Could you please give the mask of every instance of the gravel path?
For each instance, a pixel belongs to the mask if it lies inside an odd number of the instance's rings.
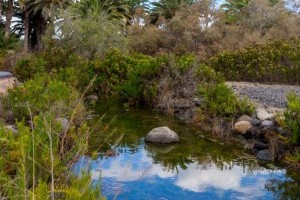
[[[285,108],[287,102],[286,95],[290,92],[294,91],[295,92],[300,96],[300,86],[284,85],[271,85],[254,83],[246,82],[227,82],[226,84],[231,87],[232,87],[234,91],[237,95],[247,97],[252,101],[256,103],[261,106],[264,106],[278,108]]]

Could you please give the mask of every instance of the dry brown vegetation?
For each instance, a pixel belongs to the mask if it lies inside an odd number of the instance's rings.
[[[242,9],[238,15],[238,21],[230,23],[226,20],[226,14],[221,8],[217,9],[214,5],[216,1],[210,0],[204,0],[188,5],[182,5],[175,13],[174,17],[167,20],[162,17],[153,25],[146,20],[145,26],[134,25],[129,27],[128,33],[131,39],[130,45],[133,52],[134,51],[150,55],[158,55],[167,52],[172,52],[176,54],[181,55],[187,52],[191,52],[195,53],[201,57],[211,56],[224,50],[233,50],[242,48],[250,44],[262,44],[270,40],[289,39],[300,35],[300,15],[292,12],[287,9],[281,1],[272,6],[268,0],[261,0],[251,1],[246,7]]]

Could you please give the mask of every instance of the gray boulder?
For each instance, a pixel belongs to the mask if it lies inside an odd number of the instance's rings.
[[[158,127],[153,129],[147,134],[145,138],[145,142],[159,143],[163,143],[164,144],[178,142],[179,140],[179,136],[173,131],[167,127],[163,126],[165,127]]]

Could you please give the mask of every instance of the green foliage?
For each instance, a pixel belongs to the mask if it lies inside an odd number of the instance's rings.
[[[0,49],[8,50],[16,48],[18,43],[18,37],[17,39],[15,35],[11,35],[7,40],[4,36],[4,31],[0,29]]]
[[[232,90],[226,86],[224,82],[213,85],[208,84],[206,85],[200,85],[199,87],[199,91],[202,96],[203,96],[204,100],[201,110],[213,117],[223,116],[224,117],[235,117],[242,114],[246,114],[251,115],[254,111],[254,106],[249,102],[245,99],[237,99],[237,98]]]
[[[29,56],[22,59],[18,62],[16,67],[14,69],[14,73],[15,73],[18,80],[23,81],[28,80],[32,78],[37,74],[43,73],[45,70],[45,60],[36,56]]]
[[[107,95],[113,95],[119,93],[120,97],[124,98],[132,104],[135,104],[139,102],[144,100],[146,95],[153,95],[155,88],[153,88],[151,94],[146,92],[146,87],[154,87],[153,83],[150,83],[155,76],[159,73],[162,67],[158,59],[143,55],[139,54],[135,54],[131,55],[122,54],[119,50],[113,49],[106,53],[102,60],[95,59],[91,62],[90,67],[93,74],[97,76],[94,86],[94,91]]]
[[[58,110],[56,114],[59,117],[63,117],[70,116],[75,108],[84,111],[84,105],[80,101],[80,96],[78,92],[74,89],[63,82],[45,75],[40,75],[42,76],[37,76],[33,79],[26,82],[22,85],[17,87],[14,89],[9,91],[5,99],[6,107],[11,109],[15,117],[20,120],[25,117],[26,118],[30,118],[30,113],[33,115],[50,110]],[[81,116],[78,116],[78,120],[80,120]],[[28,106],[31,106],[29,111]]]
[[[196,73],[196,76],[202,81],[200,82],[212,84],[217,83],[224,81],[224,77],[222,76],[220,72],[216,72],[214,69],[203,63],[201,63],[198,67],[195,73]]]
[[[6,107],[11,108],[16,119],[17,123],[17,134],[2,126],[0,128],[0,184],[1,196],[10,199],[77,199],[103,199],[98,186],[92,185],[91,178],[88,174],[83,174],[80,178],[76,178],[66,167],[70,166],[80,156],[86,152],[90,130],[84,120],[86,117],[86,111],[81,97],[78,91],[65,83],[52,77],[41,75],[27,81],[22,85],[10,90],[4,100]],[[68,120],[67,126],[59,119],[64,118]]]
[[[59,44],[63,47],[73,47],[74,51],[80,55],[89,59],[93,59],[95,57],[102,57],[106,52],[112,48],[116,48],[121,50],[126,53],[127,49],[127,39],[125,35],[121,25],[115,21],[109,20],[107,16],[103,15],[94,16],[90,15],[84,18],[74,18],[72,13],[67,12],[63,14],[64,22],[60,28],[61,32]]]
[[[225,76],[226,80],[245,81],[272,82],[296,84],[300,84],[300,40],[298,39],[288,41],[279,41],[271,42],[265,45],[253,45],[240,50],[229,52],[224,52],[211,58],[208,62],[208,65]]]
[[[1,176],[0,180],[2,193],[1,195],[10,199],[20,199],[14,195],[18,194],[24,198],[51,199],[52,194],[57,199],[102,199],[99,187],[93,187],[91,183],[91,176],[83,174],[80,179],[75,177],[64,167],[70,165],[77,157],[85,152],[87,146],[86,144],[89,131],[83,123],[76,128],[71,124],[68,131],[68,136],[63,144],[61,138],[62,127],[51,112],[40,113],[40,114],[33,119],[33,128],[31,129],[25,125],[24,121],[18,123],[18,135],[2,127],[0,128],[1,148],[0,160],[5,160],[0,171]],[[55,188],[51,188],[49,183],[55,180]],[[63,146],[64,152],[59,151]],[[61,180],[61,176],[67,177]]]
[[[299,142],[300,132],[300,97],[293,93],[292,93],[287,96],[288,101],[287,108],[284,114],[285,118],[285,124],[292,134],[291,142],[293,143],[297,143]]]
[[[65,48],[57,47],[55,41],[51,40],[53,41],[48,41],[48,46],[41,52],[26,57],[18,61],[17,65],[14,69],[14,73],[17,78],[21,81],[25,81],[33,78],[36,76],[40,76],[43,74],[47,74],[72,86],[80,90],[82,90],[88,85],[91,78],[89,69],[88,60],[84,58],[73,52],[72,48]]]

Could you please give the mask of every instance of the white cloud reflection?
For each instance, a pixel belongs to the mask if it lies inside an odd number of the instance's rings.
[[[128,182],[143,180],[150,182],[153,178],[158,177],[161,179],[166,179],[171,178],[175,180],[172,183],[184,190],[200,193],[204,192],[208,189],[214,188],[214,189],[218,195],[222,196],[224,192],[229,190],[238,194],[234,199],[255,199],[263,196],[265,183],[267,182],[267,176],[269,176],[273,173],[284,173],[284,171],[277,170],[276,172],[264,169],[248,174],[245,171],[242,166],[235,166],[231,169],[227,169],[219,170],[214,164],[210,164],[210,166],[205,169],[196,163],[189,164],[186,169],[179,168],[178,171],[172,170],[166,170],[160,163],[154,164],[151,157],[147,156],[146,151],[141,151],[137,154],[122,154],[116,157],[103,160],[93,161],[93,166],[91,171],[93,180],[97,180],[99,177],[112,179],[117,182],[121,182],[125,184]],[[246,181],[243,179],[250,177],[251,181]]]

